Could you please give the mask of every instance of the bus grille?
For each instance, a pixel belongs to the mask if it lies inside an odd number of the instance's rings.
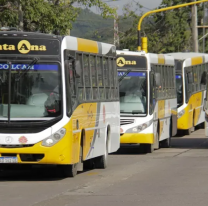
[[[120,121],[120,125],[125,125],[134,123],[134,120],[132,119],[121,119]]]
[[[0,145],[0,148],[20,148],[27,147],[31,147],[35,144],[30,144],[28,145]]]

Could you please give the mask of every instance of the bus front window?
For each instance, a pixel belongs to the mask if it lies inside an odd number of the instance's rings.
[[[129,72],[123,79],[120,83],[120,112],[126,114],[124,113],[131,114],[142,114],[142,115],[146,114],[147,106],[147,73],[145,72]],[[125,72],[119,72],[118,74],[120,78],[120,76],[125,75]]]
[[[176,75],[176,82],[177,96],[177,101],[178,107],[183,104],[183,88],[182,75]]]
[[[58,117],[61,113],[61,78],[60,69],[58,64],[54,63],[40,63],[33,65],[26,73],[25,70],[28,65],[19,63],[12,63],[11,68],[11,82],[9,82],[9,65],[4,63],[0,63],[0,120],[4,120],[8,118],[9,91],[8,90],[9,84],[11,85],[10,100],[10,119],[14,118],[19,120],[23,119],[27,120],[32,119],[40,119],[50,117]]]

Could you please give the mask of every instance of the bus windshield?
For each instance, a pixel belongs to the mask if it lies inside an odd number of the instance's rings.
[[[62,102],[61,93],[61,77],[59,65],[56,63],[40,63],[32,65],[29,70],[25,72],[28,67],[28,64],[14,63],[12,61],[11,68],[11,82],[9,82],[9,70],[10,66],[5,63],[0,63],[0,120],[8,119],[8,105],[10,101],[10,118],[19,120],[26,119],[24,120],[36,119],[51,118],[59,116],[61,113],[61,100]],[[8,89],[11,84],[11,93]],[[10,100],[9,99],[9,92],[10,94]]]
[[[146,114],[147,106],[147,73],[145,72],[129,72],[120,83],[120,112],[123,113],[138,114],[142,114],[142,115]],[[124,72],[118,72],[118,76],[124,76],[122,75],[126,73]]]
[[[178,106],[182,105],[183,103],[183,85],[182,87],[183,84],[182,79],[182,75],[177,74],[176,77],[176,82],[177,96],[177,102]]]

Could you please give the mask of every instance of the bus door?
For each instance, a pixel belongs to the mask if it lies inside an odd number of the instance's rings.
[[[185,97],[188,108],[187,107],[188,113],[188,127],[191,128],[193,127],[193,111],[194,107],[193,103],[195,102],[192,101],[193,95],[192,97],[192,92],[194,88],[194,86],[193,73],[192,68],[185,68],[185,81],[186,87],[185,85],[186,90],[186,94]]]

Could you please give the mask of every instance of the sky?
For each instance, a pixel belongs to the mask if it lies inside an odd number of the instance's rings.
[[[153,8],[157,8],[160,4],[163,1],[161,0],[118,0],[114,1],[110,0],[103,0],[103,2],[105,2],[109,4],[110,6],[114,7],[118,7],[118,14],[122,14],[123,13],[122,10],[125,5],[130,3],[137,2],[141,4],[143,6],[142,11],[145,12],[146,12],[153,9]],[[93,8],[93,11],[97,13],[95,8]],[[132,8],[133,9],[134,9],[133,5]]]

